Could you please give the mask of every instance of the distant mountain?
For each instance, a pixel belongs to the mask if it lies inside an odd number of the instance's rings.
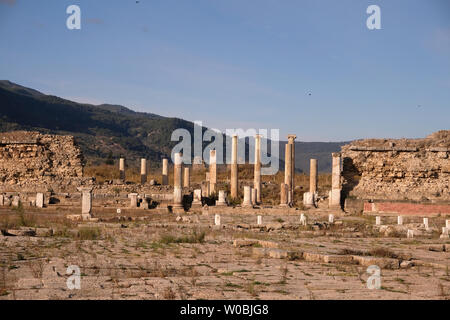
[[[148,113],[136,112],[123,106],[106,104],[100,105],[82,104],[50,95],[46,95],[38,91],[5,80],[0,82],[0,131],[25,130],[35,130],[41,132],[75,136],[87,160],[92,163],[98,163],[124,156],[130,161],[136,161],[142,157],[147,157],[151,162],[159,164],[162,157],[170,156],[171,150],[178,143],[169,141],[174,130],[180,128],[188,130],[193,137],[194,123],[178,118],[170,118]],[[309,170],[309,157],[316,157],[319,161],[319,171],[331,171],[331,152],[340,151],[340,146],[346,143],[316,143],[296,142],[296,168],[305,171]],[[280,158],[284,157],[284,142],[280,142]],[[280,164],[280,168],[284,169],[284,164]]]
[[[340,152],[342,146],[347,144],[350,142],[295,142],[295,160],[297,172],[298,171],[309,173],[310,159],[318,159],[318,168],[319,172],[327,172],[331,173],[332,162],[332,158],[331,154],[335,152]],[[280,142],[280,159],[284,161],[285,147],[286,142]],[[280,169],[284,169],[284,167]]]

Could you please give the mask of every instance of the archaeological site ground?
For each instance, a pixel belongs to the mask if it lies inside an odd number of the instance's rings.
[[[151,164],[145,159],[133,163],[122,158],[109,165],[85,167],[83,155],[73,137],[22,131],[0,133],[0,299],[8,300],[21,299],[184,300],[290,299],[294,300],[351,299],[450,299],[450,293],[450,131],[440,131],[421,139],[390,139],[358,140],[342,147],[341,152],[331,154],[332,172],[319,174],[316,159],[311,159],[309,173],[295,171],[295,135],[289,135],[283,169],[275,175],[261,176],[260,139],[255,137],[255,158],[244,164],[237,164],[237,137],[233,137],[231,164],[218,165],[215,150],[211,151],[209,165],[202,162],[185,166],[180,155]],[[79,282],[73,280],[79,271]]]

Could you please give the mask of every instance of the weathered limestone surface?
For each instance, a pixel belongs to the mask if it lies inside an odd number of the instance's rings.
[[[232,149],[231,170],[231,197],[235,199],[238,197],[238,166],[237,159],[238,145],[237,147],[238,141],[238,137],[237,135],[233,135],[232,140]]]
[[[313,194],[315,194],[317,191],[318,179],[318,163],[317,159],[310,159],[310,187],[309,192]]]
[[[177,153],[175,154],[174,165],[174,197],[173,208],[181,208],[183,207],[182,202],[183,197],[182,188],[182,172],[183,168],[182,157],[181,153]]]
[[[124,158],[120,158],[119,163],[119,175],[121,180],[125,180],[126,179],[125,170],[125,160]]]
[[[190,188],[190,168],[186,167],[187,168],[184,168],[183,187],[186,188]]]
[[[256,135],[255,138],[255,154],[254,175],[254,189],[256,190],[256,194],[255,203],[257,204],[261,203],[261,135]]]
[[[252,203],[251,187],[249,186],[244,186],[244,197],[242,205],[244,207],[252,207]]]
[[[332,188],[329,194],[329,208],[337,208],[341,206],[341,193],[342,189],[341,184],[341,161],[342,157],[340,153],[332,153]]]
[[[289,201],[292,206],[294,197],[295,181],[295,141],[298,137],[294,134],[289,134],[288,137],[288,142],[291,146],[291,167],[290,165],[291,172],[290,177],[292,182],[288,185],[290,186]]]
[[[287,197],[287,201],[290,206],[292,203],[292,148],[293,144],[286,144],[285,149],[285,183],[287,186],[288,190]]]
[[[0,133],[0,185],[18,185],[22,186],[40,184],[38,185],[53,183],[77,184],[83,175],[82,156],[80,149],[75,143],[73,136],[66,136],[42,134],[37,132],[15,131],[14,132]]]
[[[41,208],[45,207],[44,206],[44,194],[42,193],[37,193],[36,198],[36,203],[35,201],[36,207]]]
[[[78,189],[82,194],[82,210],[81,215],[82,213],[83,220],[91,218],[92,206],[92,187],[82,187]]]
[[[141,184],[145,184],[147,181],[147,160],[144,158],[142,158],[141,161]]]
[[[216,150],[210,150],[210,160],[209,171],[210,191],[212,193],[216,193],[217,175],[217,163]]]
[[[218,194],[218,200],[216,202],[216,206],[225,206],[227,205],[226,200],[226,195],[225,191],[221,190],[220,190]]]
[[[162,170],[162,185],[167,185],[169,184],[168,173],[168,159],[166,158],[164,158],[162,162],[163,165]]]
[[[281,183],[280,190],[280,206],[285,207],[288,205],[288,196],[287,198],[288,190],[288,185],[284,183]]]
[[[202,190],[200,189],[195,189],[193,195],[193,199],[192,206],[202,206]]]
[[[450,130],[444,130],[435,133],[423,139],[372,139],[355,141],[348,145],[342,147],[343,165],[343,192],[348,196],[363,199],[402,200],[444,202],[450,201]]]

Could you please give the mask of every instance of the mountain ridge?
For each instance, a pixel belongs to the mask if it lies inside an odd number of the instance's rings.
[[[170,138],[173,131],[180,128],[188,130],[193,138],[194,123],[180,118],[170,118],[151,113],[137,112],[125,106],[113,104],[105,104],[95,105],[76,102],[55,96],[42,93],[34,89],[25,87],[7,80],[0,80],[0,131],[25,130],[56,134],[73,135],[80,146],[88,162],[94,164],[124,156],[132,162],[144,156],[159,167],[161,158],[170,156],[171,150],[179,142],[172,142]],[[319,171],[331,171],[331,152],[337,152],[346,142],[305,142],[297,141],[296,146],[296,167],[301,171],[309,171],[309,158],[313,157],[319,159]],[[285,141],[280,141],[280,161],[284,159],[284,149]],[[283,169],[283,162],[279,169]]]

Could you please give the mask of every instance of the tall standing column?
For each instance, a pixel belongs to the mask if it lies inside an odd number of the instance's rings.
[[[147,181],[147,160],[144,158],[142,158],[141,161],[141,184],[145,184]]]
[[[292,152],[292,144],[287,143],[285,147],[285,182],[284,182],[287,186],[287,191],[288,189],[287,196],[287,201],[288,205],[292,205],[292,195],[291,191],[292,181],[292,156],[291,158]]]
[[[216,150],[210,150],[210,161],[209,170],[210,192],[212,193],[216,193],[217,175],[217,167]]]
[[[318,163],[317,159],[311,159],[310,162],[310,187],[309,192],[313,194],[315,194],[317,191],[318,177]]]
[[[237,161],[238,143],[238,137],[237,135],[233,135],[232,140],[232,145],[231,166],[231,198],[236,199],[238,198],[238,165]]]
[[[162,168],[162,185],[168,185],[168,160],[166,157],[162,162],[163,167]]]
[[[303,195],[303,205],[306,207],[315,207],[317,196],[316,198],[317,186],[317,160],[315,159],[310,159],[310,183],[309,192],[305,192]]]
[[[285,207],[289,204],[286,203],[288,202],[287,195],[288,191],[288,187],[285,183],[281,183],[280,190],[280,205],[281,207]]]
[[[183,187],[188,188],[190,188],[190,168],[186,167],[185,169],[184,167],[184,172]]]
[[[182,200],[182,157],[181,153],[175,153],[174,166],[174,199],[173,208],[181,208],[183,207]]]
[[[292,144],[291,155],[291,174],[290,193],[290,205],[293,205],[294,201],[295,180],[295,141],[297,137],[297,136],[293,134],[289,134],[291,135],[288,135],[288,144]]]
[[[259,134],[255,136],[255,154],[254,175],[254,188],[256,191],[256,195],[255,204],[257,204],[261,203],[261,134],[260,136]]]
[[[126,179],[125,172],[125,160],[124,158],[120,158],[119,163],[119,170],[120,178],[121,180],[125,180]]]
[[[331,188],[329,199],[330,197],[329,206],[332,207],[340,207],[341,199],[341,154],[339,153],[332,153],[332,190]]]

